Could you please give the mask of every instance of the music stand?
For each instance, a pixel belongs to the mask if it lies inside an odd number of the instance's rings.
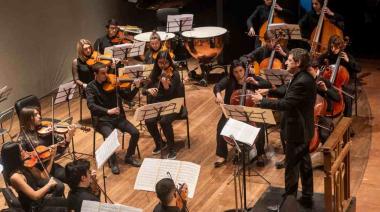
[[[302,40],[300,28],[298,24],[294,24],[278,23],[273,23],[268,26],[268,30],[270,30],[274,32],[277,38],[287,39],[298,40]]]
[[[276,125],[273,114],[272,110],[252,107],[248,107],[239,105],[232,105],[220,104],[222,110],[226,118],[231,118],[240,121],[248,123],[254,122],[257,123],[262,123],[263,125],[265,136],[265,142],[268,143],[268,135],[266,125],[269,124]],[[242,164],[243,162],[243,184],[244,204],[244,208],[247,209],[246,200],[246,179],[245,168],[246,146],[248,145],[243,145],[241,149],[242,149],[243,156]],[[260,173],[253,169],[256,174],[270,185],[271,183],[263,176]]]
[[[137,56],[142,55],[144,54],[145,46],[146,43],[144,42],[135,42],[133,43],[128,43],[116,45],[108,47],[105,48],[105,54],[109,54],[112,55],[112,58],[116,58],[120,60],[123,60],[128,58]]]
[[[166,115],[174,113],[179,113],[183,104],[185,98],[181,97],[177,98],[167,101],[144,105],[136,109],[135,116],[134,114],[134,119],[139,122],[145,121],[145,120],[154,118],[158,120],[160,120],[162,115]],[[161,151],[161,158],[163,158],[163,151]],[[160,148],[162,148],[162,142],[160,142]]]
[[[71,81],[60,85],[56,93],[55,98],[53,95],[52,98],[53,98],[52,101],[53,102],[52,107],[53,119],[54,121],[54,106],[63,102],[67,102],[68,110],[68,117],[71,117],[71,111],[70,100],[72,100],[77,87],[76,83],[73,81]],[[71,155],[72,153],[73,160],[76,160],[76,154],[91,156],[90,154],[78,152],[75,151],[74,138],[71,139],[72,150]]]
[[[262,69],[260,74],[268,81],[273,85],[278,86],[282,85],[286,83],[290,80],[292,76],[287,70],[281,69]]]
[[[108,198],[112,204],[113,203],[112,201],[107,194],[106,185],[106,181],[107,175],[106,177],[104,169],[105,171],[104,165],[109,158],[110,157],[114,154],[116,150],[120,145],[119,141],[118,140],[118,133],[116,129],[114,129],[111,134],[107,137],[100,147],[96,150],[95,155],[97,165],[97,169],[98,169],[102,168],[103,176],[103,180],[104,192],[105,200],[106,204]]]
[[[180,33],[184,31],[188,31],[192,30],[194,15],[195,14],[183,14],[179,15],[168,15],[167,18],[167,23],[166,32],[178,32]]]
[[[9,96],[12,89],[13,88],[8,88],[8,86],[6,85],[1,88],[0,89],[0,103],[6,100],[7,100],[8,96]]]

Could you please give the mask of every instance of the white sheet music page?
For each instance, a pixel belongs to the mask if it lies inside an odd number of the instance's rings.
[[[256,138],[260,130],[261,129],[240,121],[230,118],[229,119],[222,130],[221,135],[229,137],[232,135],[235,139],[235,140],[246,144],[250,146],[254,144]]]
[[[69,81],[71,82],[65,83],[60,85],[57,92],[57,96],[55,98],[54,104],[57,104],[66,101],[67,95],[68,92],[70,91],[68,99],[72,100],[75,91],[76,83],[73,81]]]
[[[96,159],[97,167],[99,170],[102,166],[108,159],[116,150],[120,145],[118,138],[117,130],[115,128],[112,132],[106,139],[102,144],[96,151],[95,153]]]
[[[195,191],[200,171],[200,165],[189,162],[183,161],[171,160],[163,159],[145,158],[137,176],[135,184],[134,189],[137,190],[155,191],[155,186],[158,181],[163,178],[169,178],[168,171],[176,184],[181,183],[187,183],[189,190],[189,198],[193,198]]]
[[[102,212],[142,212],[143,210],[141,209],[123,205],[119,204],[113,204],[96,202],[94,201],[84,200],[82,203],[81,212],[97,212],[95,211]]]

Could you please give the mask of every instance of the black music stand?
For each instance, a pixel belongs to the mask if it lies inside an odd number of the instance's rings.
[[[168,101],[155,103],[151,104],[148,104],[138,108],[135,113],[134,119],[137,121],[141,122],[146,120],[155,118],[156,120],[160,120],[162,115],[166,115],[174,113],[179,113],[183,104],[184,100],[184,98],[180,97],[182,98],[176,98]],[[160,157],[163,158],[162,143],[161,141],[160,145],[161,151],[161,153]]]
[[[290,81],[290,80],[292,76],[287,70],[281,69],[265,69],[261,70],[261,75],[268,81],[273,85],[278,86],[285,84]]]
[[[68,117],[71,117],[71,107],[70,102],[73,98],[76,91],[76,83],[73,81],[69,81],[71,82],[65,83],[60,85],[57,92],[55,96],[52,96],[52,111],[53,121],[54,119],[54,113],[55,105],[65,102],[67,102],[68,110]],[[75,151],[74,138],[71,139],[72,150],[71,154],[74,161],[75,160],[77,159],[76,154],[91,156],[90,154],[78,152]]]
[[[0,103],[6,100],[7,100],[7,99],[11,92],[12,88],[8,88],[7,86],[2,86],[4,87],[0,88]]]
[[[264,109],[251,107],[247,107],[239,105],[228,105],[222,104],[221,107],[224,114],[226,118],[230,118],[244,122],[249,123],[255,122],[258,123],[262,123],[265,135],[265,141],[268,145],[268,136],[266,124],[271,124],[276,124],[275,123],[272,111],[269,109]],[[246,167],[245,162],[247,145],[243,143],[239,142],[235,144],[241,144],[240,149],[241,147],[242,156],[243,180],[244,210],[248,210],[247,206],[246,193]],[[253,176],[258,176],[268,183],[270,185],[271,183],[263,176],[257,171],[251,167],[252,170],[256,175]]]

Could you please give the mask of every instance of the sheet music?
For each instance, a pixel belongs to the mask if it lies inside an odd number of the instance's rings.
[[[164,115],[174,113],[179,113],[182,105],[183,105],[184,99],[183,97],[179,97],[181,98],[177,98],[167,101],[150,104],[145,105],[138,108],[136,110],[134,115],[134,119],[139,122],[148,119],[153,118],[158,116],[158,111],[162,108],[161,114],[159,115]]]
[[[111,134],[107,137],[100,147],[96,150],[95,154],[96,158],[97,167],[99,170],[102,166],[108,159],[116,150],[120,145],[118,138],[117,129],[114,129]]]
[[[250,120],[254,122],[262,123],[265,121],[266,124],[269,124],[276,125],[276,122],[274,118],[272,110],[255,107],[249,107],[238,105],[232,105],[222,104],[220,105],[221,107],[223,112],[227,119],[228,118],[233,118],[233,119],[245,122],[247,121],[247,118],[245,114],[247,114],[249,119]],[[265,120],[262,119],[264,118]]]
[[[143,210],[139,208],[136,208],[119,204],[115,204],[103,203],[94,201],[84,200],[82,203],[81,212],[97,212],[95,211],[102,212],[142,212]]]
[[[145,46],[146,42],[139,42],[135,41],[133,44],[131,49],[127,56],[128,57],[142,56],[143,55],[145,50]]]
[[[167,18],[167,27],[166,31],[168,32],[172,32],[187,31],[192,30],[193,20],[194,14],[182,14],[180,15],[168,15]],[[181,30],[180,28],[181,22],[182,23]]]
[[[142,64],[135,64],[137,65],[133,65],[122,67],[124,68],[119,68],[119,76],[121,76],[127,74],[129,78],[133,79],[139,77],[141,77],[144,70],[144,65]]]
[[[268,26],[268,30],[277,31],[275,30],[280,30],[288,33],[290,37],[290,39],[299,40],[301,40],[302,39],[300,30],[300,26],[298,24],[294,24],[278,23],[273,23]]]
[[[261,71],[260,69],[260,74],[264,79],[268,80],[271,84],[276,85],[280,85],[285,84],[291,80],[292,76],[287,70],[279,69],[262,69]]]
[[[254,143],[257,136],[260,131],[260,128],[255,127],[249,124],[230,118],[229,119],[223,128],[221,132],[221,135],[229,137],[232,135],[235,139],[235,140],[246,144],[250,146],[252,146]]]
[[[76,84],[74,81],[69,81],[71,82],[65,83],[60,85],[57,92],[57,96],[55,98],[54,104],[58,104],[62,102],[66,101],[67,96],[68,94],[68,99],[72,99],[75,92]],[[71,93],[68,93],[69,92]]]
[[[161,159],[145,158],[140,169],[135,182],[134,189],[137,190],[155,191],[155,186],[158,181],[163,178],[169,178],[167,172],[169,172],[173,179],[176,185],[184,183],[188,184],[189,194],[189,198],[193,198],[195,191],[200,171],[200,165],[189,162],[184,161]]]

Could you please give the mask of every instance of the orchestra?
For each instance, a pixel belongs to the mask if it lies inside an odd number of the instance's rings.
[[[285,156],[284,162],[281,166],[285,168],[284,176],[285,196],[297,196],[299,178],[301,179],[302,193],[298,201],[304,208],[312,208],[314,203],[313,162],[310,155],[316,152],[324,144],[331,132],[322,127],[326,123],[333,128],[334,122],[342,117],[352,117],[353,97],[357,91],[356,82],[361,66],[346,49],[350,42],[347,35],[343,35],[344,25],[344,17],[326,6],[328,0],[312,0],[312,9],[299,19],[297,25],[301,31],[302,40],[307,42],[307,49],[304,44],[288,50],[287,42],[289,38],[279,37],[278,31],[268,28],[272,23],[285,24],[295,16],[296,11],[291,11],[272,0],[264,0],[245,21],[248,28],[247,36],[254,38],[255,46],[249,53],[236,56],[226,68],[227,74],[211,88],[217,107],[232,105],[251,108],[269,109],[278,112],[281,117],[277,124]],[[114,130],[131,137],[123,161],[130,166],[140,168],[143,162],[136,158],[141,132],[131,119],[129,112],[137,110],[131,102],[142,93],[143,104],[150,105],[185,97],[187,87],[184,83],[181,71],[172,49],[172,37],[180,41],[178,33],[169,38],[154,30],[149,34],[144,53],[132,58],[119,58],[106,52],[107,47],[124,44],[133,44],[138,41],[131,36],[126,36],[116,19],[109,19],[106,25],[106,34],[93,42],[83,38],[73,42],[73,48],[76,42],[76,58],[70,60],[73,83],[80,88],[81,95],[86,99],[91,118],[90,126],[106,140]],[[102,190],[97,181],[97,172],[91,169],[91,161],[84,159],[74,159],[63,166],[57,160],[62,157],[72,148],[70,144],[77,133],[75,124],[67,123],[62,127],[60,122],[53,120],[47,122],[42,120],[40,108],[26,106],[21,109],[19,116],[20,127],[17,140],[4,143],[1,149],[1,162],[4,167],[4,181],[16,191],[24,211],[80,211],[83,200],[101,201]],[[151,157],[162,157],[163,151],[167,152],[164,159],[175,160],[183,157],[176,144],[173,122],[179,119],[186,108],[183,104],[179,113],[169,113],[146,119],[142,125],[146,128],[148,138],[154,141],[147,144],[153,149]],[[161,177],[154,187],[159,202],[152,211],[188,211],[187,192],[187,184],[182,184],[178,190],[176,180]],[[221,133],[229,118],[223,110],[213,132],[209,132],[215,137],[216,144],[213,168],[228,167],[230,149],[235,148],[235,143]],[[216,36],[207,37],[202,41],[193,42],[188,39],[183,43],[194,58],[202,62],[217,58],[224,46],[214,40]],[[266,153],[269,144],[266,132],[268,124],[244,121],[260,130],[254,144],[247,149],[256,155],[248,161],[258,167],[265,167],[269,160]],[[128,69],[130,61],[154,65],[143,80],[141,76],[124,75],[121,70]],[[108,159],[108,166],[115,177],[132,174],[119,165],[117,154],[113,153]],[[288,77],[279,84],[269,77],[267,72],[280,73]],[[214,51],[211,56],[199,53],[199,46],[207,46]],[[67,200],[64,193],[64,184],[68,185],[69,190]],[[235,153],[234,163],[240,163],[239,158],[241,153]],[[226,46],[223,51],[240,47]],[[126,109],[126,104],[134,109]],[[68,200],[64,205],[60,202]]]

